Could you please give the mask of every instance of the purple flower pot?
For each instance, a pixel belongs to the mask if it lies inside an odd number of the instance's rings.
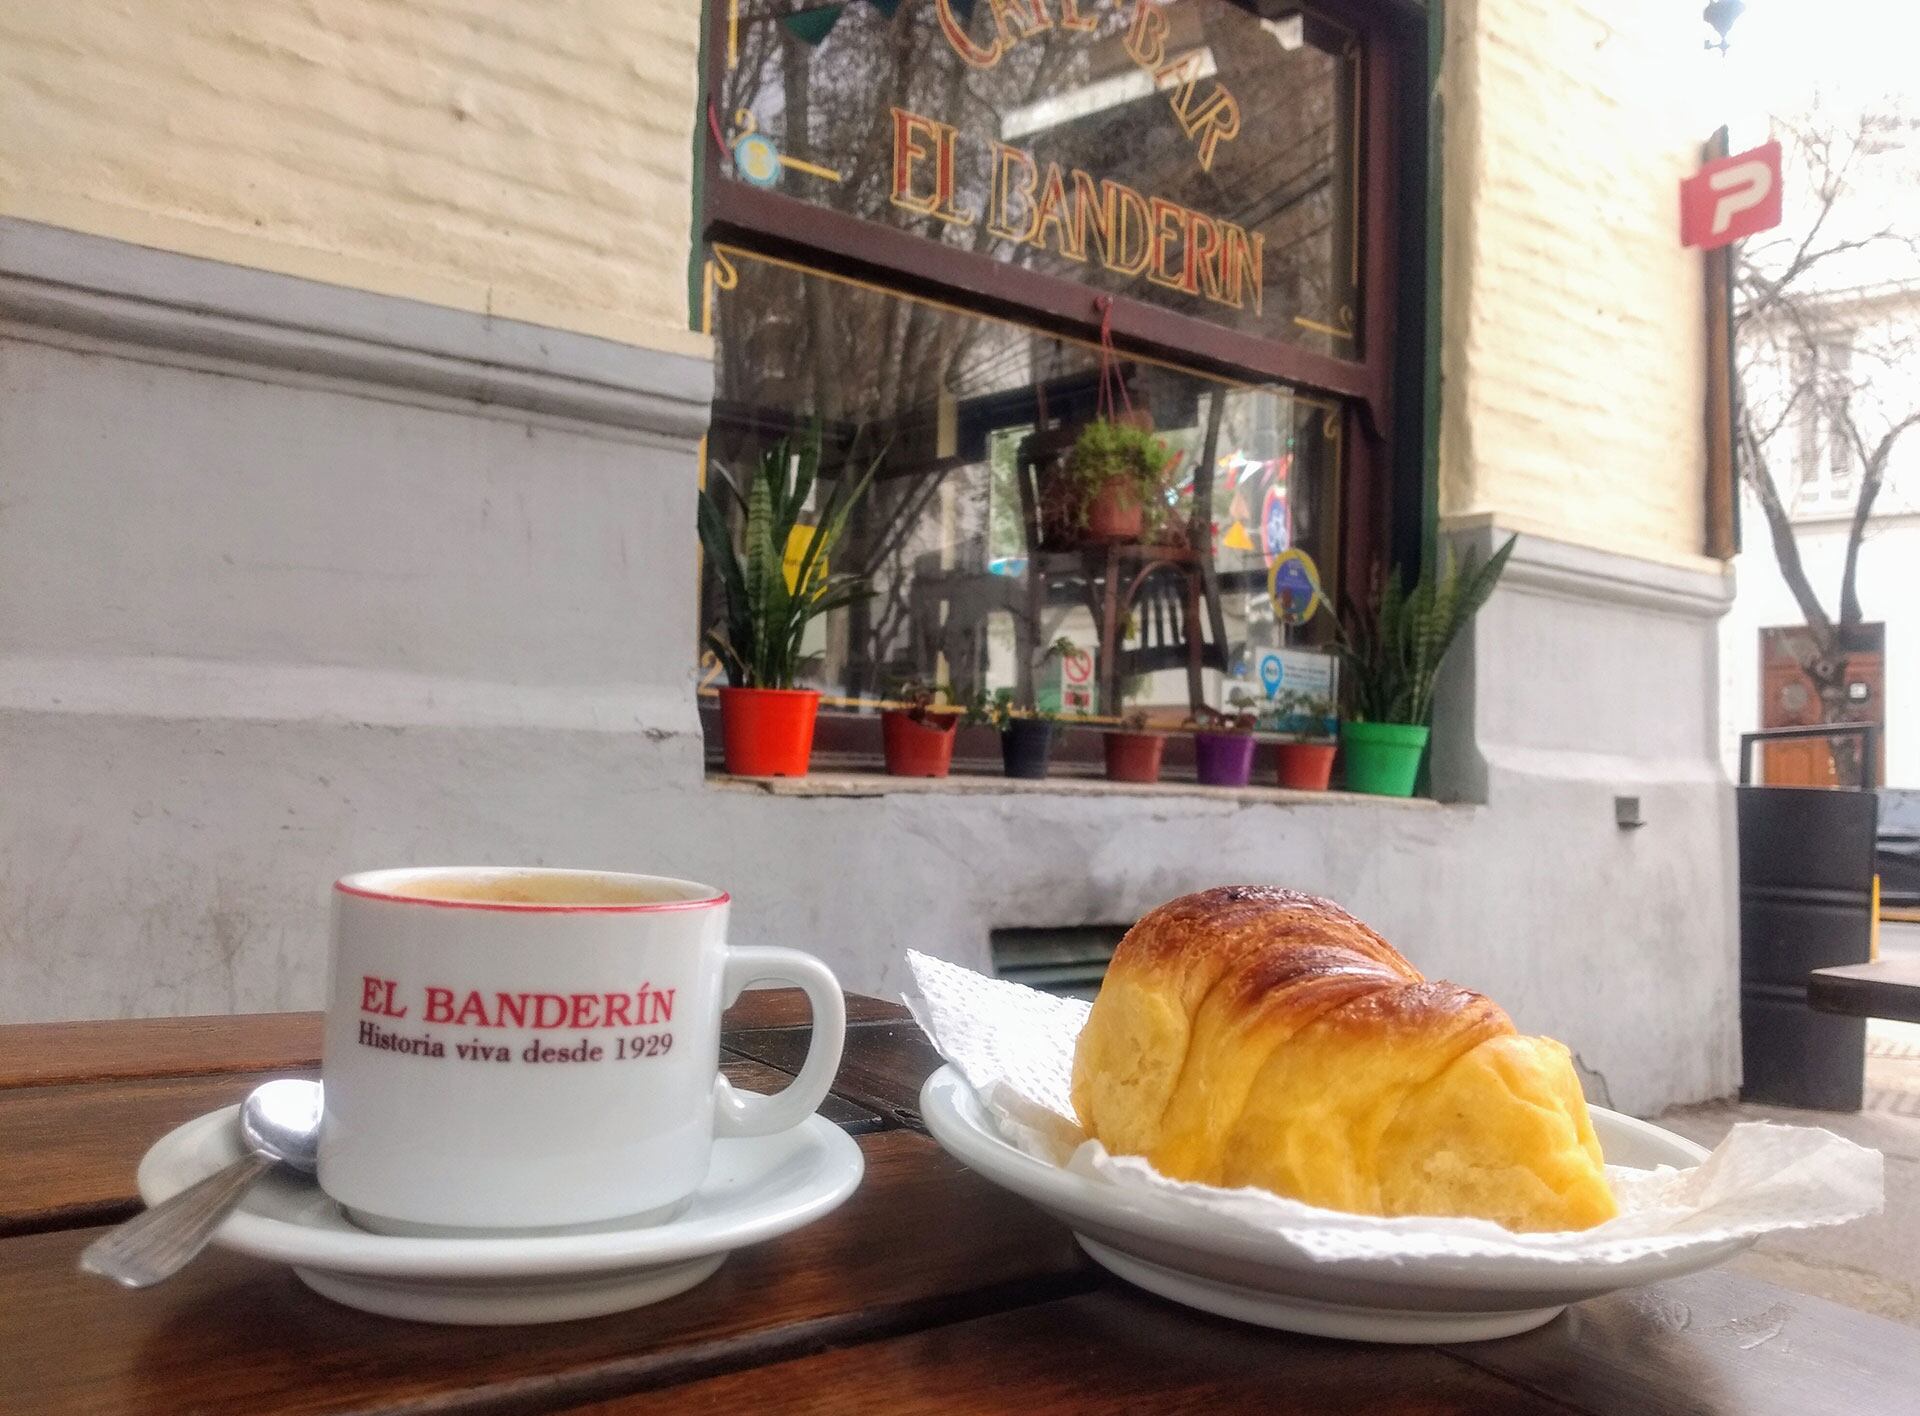
[[[1249,733],[1195,732],[1194,737],[1197,780],[1204,785],[1232,787],[1243,787],[1249,784],[1256,740]]]

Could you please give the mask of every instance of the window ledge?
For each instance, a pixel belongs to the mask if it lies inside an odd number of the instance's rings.
[[[944,778],[897,777],[882,773],[834,771],[795,777],[755,778],[712,773],[705,778],[710,787],[782,797],[869,798],[900,794],[991,795],[1046,795],[1076,797],[1188,798],[1238,803],[1294,806],[1359,805],[1405,810],[1438,810],[1442,804],[1423,798],[1400,798],[1335,791],[1306,791],[1251,785],[1242,788],[1204,786],[1192,781],[1168,781],[1152,784],[1113,782],[1102,777],[1058,775],[1039,780],[1015,779],[996,774],[956,773]]]

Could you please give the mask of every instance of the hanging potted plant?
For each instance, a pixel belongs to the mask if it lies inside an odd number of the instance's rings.
[[[806,626],[814,619],[870,594],[859,576],[828,574],[829,558],[880,463],[878,458],[860,475],[847,471],[838,476],[809,537],[799,518],[818,477],[821,441],[817,425],[795,454],[785,438],[766,452],[744,493],[717,465],[699,498],[699,532],[708,563],[720,583],[725,609],[723,625],[706,633],[703,641],[718,656],[729,682],[719,693],[726,771],[744,776],[804,776],[807,772],[820,693],[794,687]],[[740,512],[742,528],[738,546],[731,534],[724,497]],[[785,561],[799,531],[806,546],[791,569]]]
[[[1472,551],[1456,564],[1450,549],[1443,549],[1437,575],[1431,563],[1411,591],[1403,591],[1398,574],[1389,579],[1376,607],[1368,614],[1349,604],[1340,622],[1337,647],[1342,657],[1347,716],[1340,727],[1347,787],[1355,791],[1402,797],[1412,796],[1429,736],[1434,685],[1440,666],[1458,634],[1490,597],[1518,538],[1512,537],[1482,565]]]
[[[1105,767],[1107,780],[1134,783],[1153,783],[1159,781],[1166,738],[1164,733],[1148,730],[1145,712],[1136,711],[1125,716],[1119,728],[1107,730],[1104,734]]]
[[[1324,791],[1329,787],[1337,749],[1334,723],[1335,705],[1329,698],[1290,692],[1282,697],[1283,720],[1293,737],[1277,744],[1277,778],[1279,786],[1295,790]]]
[[[948,777],[961,713],[950,705],[946,687],[913,681],[904,686],[900,694],[905,706],[883,710],[881,715],[886,769],[890,775],[905,777]]]
[[[1138,425],[1142,415],[1097,418],[1082,428],[1067,459],[1063,475],[1082,539],[1092,542],[1137,542],[1158,532],[1166,518],[1168,474],[1175,455],[1151,430]]]
[[[1254,731],[1257,719],[1251,711],[1228,713],[1203,706],[1195,713],[1193,731],[1197,780],[1204,786],[1243,787],[1249,783],[1255,746]]]

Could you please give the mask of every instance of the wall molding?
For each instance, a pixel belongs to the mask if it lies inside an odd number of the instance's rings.
[[[0,337],[99,349],[149,360],[289,383],[344,382],[376,395],[443,406],[450,400],[482,413],[564,419],[683,447],[703,436],[709,420],[713,371],[709,360],[139,246],[0,216]]]
[[[1500,583],[1500,592],[1514,591],[1665,614],[1691,620],[1716,621],[1730,609],[1735,591],[1731,568],[1696,569],[1574,543],[1519,529],[1519,539]],[[1474,548],[1484,558],[1514,532],[1488,517],[1442,527],[1458,553]]]
[[[220,721],[359,727],[525,730],[604,734],[643,734],[654,741],[682,739],[698,747],[702,739],[690,667],[666,682],[526,684],[342,665],[253,662],[151,655],[69,656],[0,655],[0,714],[116,717],[206,724]]]

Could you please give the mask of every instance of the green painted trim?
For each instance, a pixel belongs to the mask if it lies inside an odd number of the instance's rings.
[[[710,140],[706,115],[708,107],[709,41],[712,30],[711,0],[700,5],[700,34],[698,50],[698,78],[695,119],[691,142],[692,167],[691,182],[690,240],[687,275],[689,328],[700,333],[704,298],[704,200],[706,147]]]
[[[1436,0],[1427,11],[1427,47],[1422,89],[1429,97],[1427,135],[1427,180],[1425,274],[1425,320],[1423,358],[1424,413],[1420,465],[1422,470],[1421,537],[1423,560],[1432,560],[1438,533],[1439,436],[1441,419],[1442,282],[1445,113],[1436,93],[1445,54],[1444,0]]]

